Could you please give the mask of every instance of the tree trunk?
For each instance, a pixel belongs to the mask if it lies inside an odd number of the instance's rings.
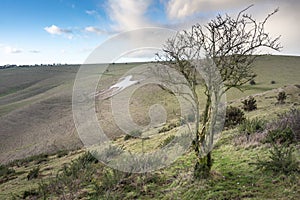
[[[197,131],[197,135],[195,143],[195,154],[196,152],[197,160],[194,169],[194,177],[197,179],[208,178],[210,173],[210,170],[212,166],[212,161],[211,152],[209,152],[205,155],[202,154],[206,152],[200,152],[199,149],[200,145],[204,145],[206,135],[207,127],[206,127],[209,120],[209,111],[211,108],[211,99],[210,95],[207,95],[207,99],[205,109],[203,115],[203,126],[201,132]],[[200,136],[198,135],[199,133],[200,135]]]

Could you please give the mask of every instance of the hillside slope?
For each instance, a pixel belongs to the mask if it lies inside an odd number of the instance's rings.
[[[10,160],[19,159],[28,156],[46,152],[54,152],[60,149],[74,149],[82,146],[81,142],[78,138],[74,125],[71,107],[73,83],[79,66],[58,66],[56,67],[45,67],[13,68],[0,70],[0,162],[5,163]],[[246,85],[244,93],[233,89],[227,93],[227,100],[230,102],[235,99],[281,87],[286,85],[299,83],[300,71],[300,57],[278,56],[262,56],[254,63],[255,70],[258,75],[255,79],[256,85]],[[167,107],[169,119],[176,114],[176,102],[157,86],[147,86],[138,90],[131,101],[132,107],[132,116],[135,121],[142,125],[149,123],[148,111],[149,107],[155,103],[160,103]],[[105,101],[98,105],[98,117],[105,131],[109,136],[113,137],[122,135],[122,131],[114,124],[110,108],[109,110],[110,101]],[[101,87],[108,87],[117,81],[121,75],[131,68],[135,67],[138,64],[129,64],[127,65],[118,64],[111,66],[111,70],[107,75],[105,79],[105,84]],[[275,80],[275,84],[270,83]]]
[[[249,138],[246,133],[242,133],[237,126],[223,131],[213,150],[213,156],[214,162],[210,177],[205,180],[193,180],[193,171],[195,156],[192,149],[180,157],[173,163],[165,168],[152,172],[139,174],[118,172],[98,162],[83,150],[59,152],[52,155],[41,155],[23,160],[16,161],[6,167],[0,167],[0,199],[41,199],[45,198],[54,199],[184,199],[212,199],[216,200],[227,199],[272,199],[281,200],[300,199],[300,193],[299,142],[294,143],[293,159],[298,161],[298,172],[290,172],[286,173],[266,171],[258,169],[253,165],[258,159],[269,160],[271,145],[264,142],[266,135],[262,132],[252,133]],[[292,109],[298,109],[298,116],[293,123],[297,125],[300,119],[300,85],[289,85],[285,87],[275,89],[254,95],[257,102],[257,110],[246,112],[246,118],[263,120],[269,123],[278,119],[278,114],[288,112]],[[127,139],[120,137],[114,141],[115,144],[121,146],[125,151],[140,152],[142,147],[144,152],[156,150],[163,147],[170,142],[169,138],[174,134],[179,127],[164,132],[155,134],[142,133],[151,136],[146,140],[135,138]],[[278,105],[276,98],[279,91],[285,91],[287,95],[286,103]],[[229,105],[240,107],[242,99],[233,100]]]

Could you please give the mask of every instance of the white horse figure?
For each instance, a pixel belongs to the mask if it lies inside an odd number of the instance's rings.
[[[133,76],[131,75],[127,75],[129,76],[123,77],[115,84],[111,86],[110,87],[109,89],[102,91],[99,92],[95,94],[95,97],[100,97],[102,99],[106,99],[111,97],[117,94],[128,87],[129,87],[135,84],[139,83],[139,81],[137,80],[131,80]]]

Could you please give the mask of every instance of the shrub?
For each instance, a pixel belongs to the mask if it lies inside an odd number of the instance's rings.
[[[258,118],[253,118],[255,119],[247,119],[242,122],[239,127],[239,131],[243,133],[245,133],[249,135],[254,133],[263,131],[265,127],[265,123],[266,123],[265,121]]]
[[[130,139],[133,138],[137,138],[141,137],[142,133],[140,130],[134,130],[132,131],[124,137],[124,139],[125,141]]]
[[[295,139],[293,131],[292,132],[291,128],[288,127],[284,129],[277,129],[269,131],[266,137],[265,142],[273,143],[271,142],[283,144],[284,143],[290,144],[296,141],[293,140]]]
[[[34,161],[36,165],[37,164],[41,164],[40,163],[48,161],[48,159],[49,155],[47,154],[41,154],[32,156],[22,159],[16,160],[10,163],[9,166],[13,166],[16,165],[20,167],[21,166],[23,166],[29,163]]]
[[[242,110],[236,107],[234,107],[230,106],[226,108],[225,126],[226,127],[231,127],[235,126],[239,124],[245,120],[244,113]]]
[[[99,162],[97,158],[90,152],[87,152],[85,153],[76,160],[77,163],[78,161],[79,165],[80,165],[84,168],[86,168],[86,166],[90,164],[97,163]]]
[[[182,123],[182,121],[177,121],[179,122],[173,122],[168,125],[161,128],[158,132],[160,133],[167,132],[175,128],[180,126]]]
[[[101,151],[96,152],[98,153],[97,157],[103,161],[108,162],[112,159],[116,157],[117,156],[121,155],[123,152],[123,151],[120,147],[113,145],[109,145],[109,146]]]
[[[23,192],[22,199],[27,199],[29,196],[29,199],[34,199],[36,198],[32,198],[39,195],[38,191],[34,190],[27,190]]]
[[[175,139],[175,136],[173,135],[168,136],[165,140],[164,138],[164,142],[163,140],[159,146],[162,148],[166,146],[170,143]]]
[[[291,146],[286,145],[288,144],[280,145],[279,145],[273,142],[272,147],[269,151],[270,155],[268,160],[262,160],[258,158],[256,163],[251,163],[256,165],[257,169],[263,169],[261,170],[271,171],[275,173],[283,173],[287,175],[296,172],[300,172],[299,168],[299,164],[295,158],[294,159],[293,154],[294,148]]]
[[[283,91],[282,91],[278,93],[277,99],[277,103],[280,104],[284,104],[287,97],[286,93]]]
[[[64,156],[68,155],[69,151],[67,150],[61,150],[57,152],[57,158],[60,158]]]
[[[64,165],[62,169],[60,169],[56,176],[48,181],[47,183],[41,182],[38,189],[39,193],[38,199],[48,199],[49,196],[54,194],[62,198],[57,199],[77,199],[76,195],[78,195],[78,190],[82,189],[91,183],[93,176],[96,172],[96,171],[92,164],[99,162],[90,152],[87,152],[71,162],[71,163]]]
[[[254,79],[253,78],[250,82],[249,81],[250,85],[255,85],[256,83]]]
[[[248,98],[242,101],[243,105],[243,109],[246,111],[250,111],[255,110],[257,109],[256,100],[255,101],[254,97],[250,96]]]
[[[187,121],[190,122],[195,122],[195,115],[193,114],[189,114],[187,117]]]
[[[40,170],[39,166],[34,168],[30,171],[29,172],[27,176],[27,179],[30,180],[35,179],[39,176],[39,172]]]
[[[4,177],[8,175],[14,174],[15,172],[15,170],[11,168],[7,167],[9,166],[0,165],[0,177]]]
[[[278,114],[278,119],[274,120],[266,125],[266,130],[267,134],[268,142],[273,138],[279,142],[282,141],[281,143],[286,141],[295,142],[299,142],[300,140],[300,110],[298,109],[292,109],[282,114]]]

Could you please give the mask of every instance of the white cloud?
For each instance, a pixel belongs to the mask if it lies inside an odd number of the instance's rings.
[[[31,50],[28,52],[33,53],[40,53],[40,51],[38,50]]]
[[[118,31],[122,31],[149,26],[152,24],[149,21],[145,16],[145,14],[152,1],[150,0],[108,0],[108,3],[107,12],[110,18],[113,22],[112,28]]]
[[[89,26],[85,28],[85,31],[92,33],[100,34],[104,34],[106,32],[96,27],[90,26]]]
[[[262,4],[270,2],[275,2],[271,0],[242,0],[244,1],[238,0],[169,0],[166,5],[166,12],[167,16],[171,19],[181,19],[192,16],[196,14],[201,14],[209,12],[222,12],[225,10],[232,10],[244,8],[252,4]]]
[[[16,48],[10,46],[6,46],[5,48],[5,52],[8,54],[14,54],[21,53],[24,51],[22,49]]]
[[[46,31],[50,34],[55,35],[60,35],[65,33],[66,34],[72,33],[72,31],[68,29],[64,29],[60,28],[55,25],[51,25],[53,26],[45,27],[44,30]]]
[[[300,6],[300,0],[246,0],[242,1],[238,0],[168,0],[165,6],[165,11],[170,21],[181,21],[181,23],[189,25],[184,28],[188,28],[190,23],[199,22],[204,24],[212,17],[219,13],[223,14],[228,13],[232,16],[236,15],[241,10],[254,3],[254,6],[246,12],[250,13],[255,19],[261,20],[278,7],[280,11],[270,18],[269,22],[267,24],[266,28],[272,35],[276,36],[281,35],[281,42],[283,46],[282,53],[287,54],[295,54],[300,55],[300,42],[299,38],[300,26],[297,25],[300,18],[300,14],[299,10]]]
[[[98,12],[94,10],[86,10],[86,12],[85,10],[86,14],[91,15],[98,15]]]

